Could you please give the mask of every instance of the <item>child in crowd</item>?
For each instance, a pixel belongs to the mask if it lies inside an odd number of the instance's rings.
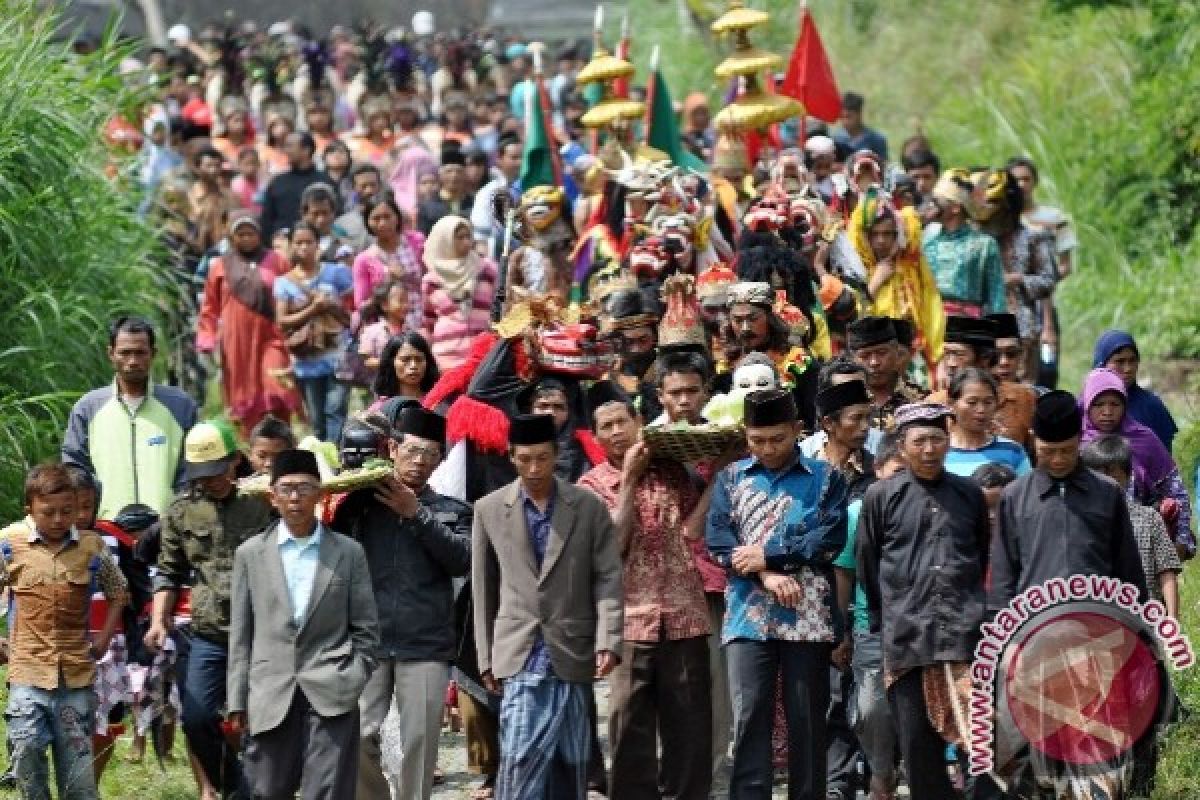
[[[981,465],[972,472],[971,477],[983,491],[987,503],[991,525],[994,533],[997,523],[997,514],[998,506],[1003,489],[1017,478],[1017,473],[1011,466],[997,462],[992,462]]]
[[[52,747],[59,796],[76,800],[94,800],[98,797],[93,769],[93,745],[96,661],[106,654],[128,598],[126,582],[100,535],[76,528],[76,488],[70,471],[59,463],[36,466],[25,476],[24,495],[26,517],[0,531],[0,583],[11,592],[8,719],[14,771],[22,797],[50,797],[46,746]],[[108,602],[107,611],[99,632],[89,636],[90,601],[94,587],[100,590]]]
[[[261,164],[257,150],[253,147],[246,147],[239,152],[237,158],[237,174],[232,178],[231,189],[240,207],[250,210],[256,217],[261,215],[262,209],[262,191],[264,187],[260,178]]]
[[[360,309],[364,326],[359,342],[359,351],[374,376],[379,367],[380,357],[388,341],[393,337],[404,333],[410,305],[408,289],[402,280],[393,280],[376,287],[372,295],[371,301]]]
[[[1132,526],[1142,563],[1150,596],[1163,604],[1171,616],[1177,618],[1179,601],[1177,577],[1182,570],[1182,563],[1167,531],[1164,521],[1156,510],[1130,499],[1129,508]],[[1086,466],[1111,478],[1123,488],[1128,488],[1133,472],[1132,449],[1120,435],[1111,434],[1098,437],[1082,449],[1081,458]]]
[[[248,442],[248,458],[254,474],[269,474],[274,457],[283,450],[296,448],[295,436],[290,426],[284,421],[272,415],[267,415],[252,429]]]

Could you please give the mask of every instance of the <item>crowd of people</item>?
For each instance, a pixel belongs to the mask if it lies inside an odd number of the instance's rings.
[[[170,362],[167,383],[150,378],[166,332],[137,315],[113,320],[106,345],[115,380],[81,397],[69,417],[59,461],[32,468],[25,484],[26,517],[0,532],[9,609],[8,734],[12,778],[24,798],[49,798],[48,746],[62,798],[92,798],[128,720],[135,757],[171,757],[178,721],[200,797],[429,799],[437,783],[442,724],[461,727],[478,800],[705,798],[727,783],[729,798],[767,798],[780,780],[795,800],[893,799],[902,783],[913,799],[1149,796],[1160,725],[1102,768],[1079,773],[1025,748],[984,776],[968,776],[960,690],[983,624],[1029,587],[1078,574],[1119,577],[1177,618],[1181,565],[1195,554],[1190,495],[1170,453],[1177,428],[1163,400],[1139,383],[1140,349],[1128,332],[1106,331],[1078,395],[1058,389],[1056,286],[1071,275],[1077,243],[1065,213],[1037,202],[1038,166],[1023,156],[985,169],[943,166],[925,135],[908,138],[891,161],[888,139],[865,123],[865,97],[847,91],[836,127],[808,118],[753,142],[714,128],[708,98],[693,92],[679,108],[679,146],[705,169],[684,169],[639,141],[641,120],[600,132],[584,123],[597,98],[576,78],[604,53],[583,40],[550,52],[499,31],[437,32],[422,11],[410,30],[334,29],[320,37],[294,23],[177,27],[124,77],[152,89],[140,119],[114,118],[107,131],[120,181],[159,231],[187,304],[197,357]],[[545,104],[559,183],[532,183],[530,109]],[[609,719],[599,719],[594,683],[610,687]],[[382,464],[384,476],[337,485]]]

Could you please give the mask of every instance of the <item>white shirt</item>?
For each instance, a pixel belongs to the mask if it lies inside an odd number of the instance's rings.
[[[319,522],[311,535],[305,539],[299,539],[293,536],[284,521],[280,520],[278,524],[278,542],[285,580],[294,622],[297,626],[301,625],[308,610],[319,557],[319,546],[322,533],[322,527]]]

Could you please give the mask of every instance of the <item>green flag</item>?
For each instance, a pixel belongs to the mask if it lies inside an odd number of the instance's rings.
[[[540,80],[536,80],[525,92],[525,139],[522,164],[519,180],[523,191],[540,185],[559,186],[561,182],[554,139],[546,123],[544,88]]]
[[[669,89],[661,71],[656,69],[653,74],[651,103],[646,144],[668,154],[672,162],[677,166],[698,171],[706,172],[708,168],[706,164],[683,146]]]

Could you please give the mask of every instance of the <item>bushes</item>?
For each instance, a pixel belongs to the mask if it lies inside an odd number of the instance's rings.
[[[66,414],[79,394],[113,379],[104,356],[107,320],[120,311],[152,312],[172,298],[169,281],[159,278],[150,261],[152,237],[133,212],[132,198],[109,183],[102,172],[108,158],[99,133],[114,110],[134,100],[117,75],[122,51],[110,38],[93,56],[73,57],[66,45],[53,43],[54,20],[38,11],[31,0],[5,0],[5,16],[0,22],[0,519],[9,520],[20,514],[20,484],[28,464],[57,456]]]

